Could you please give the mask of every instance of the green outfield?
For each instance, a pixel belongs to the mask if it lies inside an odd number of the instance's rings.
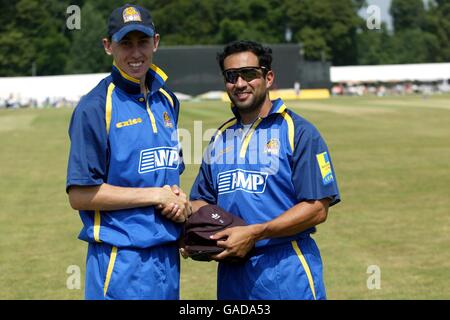
[[[403,97],[353,97],[287,102],[287,106],[315,124],[319,129],[327,142],[331,153],[343,202],[331,208],[327,222],[320,226],[315,236],[322,253],[328,299],[450,299],[450,95],[441,95],[425,98],[419,96]],[[0,110],[0,299],[83,299],[86,244],[76,239],[82,223],[77,213],[70,208],[65,191],[66,166],[69,143],[67,130],[72,109],[23,109],[19,110]],[[215,299],[216,273],[216,262],[205,263],[182,260],[181,299]],[[193,121],[202,121],[203,132],[216,127],[232,115],[225,102],[191,102],[182,104],[180,127],[193,131]],[[81,289],[68,289],[67,282],[71,266],[79,266],[81,270]],[[371,266],[378,266],[381,273],[381,289],[369,289],[367,285]],[[189,164],[182,178],[182,188],[188,191],[197,172],[198,164]],[[198,147],[202,137],[196,136],[184,140],[186,149]]]

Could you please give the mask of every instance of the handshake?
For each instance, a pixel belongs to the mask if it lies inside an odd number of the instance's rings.
[[[166,185],[160,189],[159,203],[156,207],[164,217],[173,221],[177,223],[183,223],[191,216],[192,212],[192,207],[185,193],[178,186],[174,185],[171,187]]]

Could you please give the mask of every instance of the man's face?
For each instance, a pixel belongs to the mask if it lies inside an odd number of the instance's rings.
[[[157,33],[154,37],[150,37],[139,31],[131,31],[118,42],[110,42],[105,39],[104,42],[105,51],[113,56],[118,67],[131,77],[138,79],[143,80],[152,62],[154,53],[157,49],[159,41],[159,36]]]
[[[248,113],[260,108],[266,99],[269,88],[272,84],[273,80],[273,75],[272,71],[264,72],[259,67],[258,57],[253,53],[248,51],[231,54],[224,59],[224,71],[235,69],[251,67],[256,67],[253,73],[256,77],[254,79],[246,81],[242,76],[238,76],[234,83],[231,83],[225,80],[225,85],[228,95],[234,106],[236,106],[240,112]]]

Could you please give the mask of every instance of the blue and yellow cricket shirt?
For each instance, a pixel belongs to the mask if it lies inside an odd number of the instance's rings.
[[[213,137],[206,151],[197,177],[190,193],[190,200],[201,200],[218,205],[224,209],[242,218],[249,224],[263,223],[272,220],[295,205],[303,201],[331,198],[330,206],[338,203],[340,199],[336,178],[327,145],[317,129],[308,121],[288,109],[281,99],[272,101],[272,108],[266,117],[257,119],[247,131],[241,123],[237,110],[233,108],[234,117],[221,126]],[[262,240],[257,243],[257,247],[285,242],[298,238],[315,231],[315,228],[311,228],[295,236]]]
[[[184,169],[177,131],[179,103],[174,94],[165,87],[167,77],[163,71],[153,64],[147,73],[146,80],[149,92],[146,96],[140,93],[140,81],[129,76],[113,64],[111,75],[104,79],[90,92],[82,98],[72,114],[69,130],[71,144],[69,157],[66,190],[73,186],[94,186],[106,183],[116,186],[127,187],[161,187],[165,185],[180,185],[179,176]],[[113,246],[145,248],[177,240],[181,232],[181,226],[160,215],[153,206],[113,211],[79,211],[83,226],[78,238],[90,242],[103,242]]]

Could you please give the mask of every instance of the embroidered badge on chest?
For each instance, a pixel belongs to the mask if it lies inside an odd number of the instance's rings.
[[[268,141],[265,147],[264,152],[268,154],[277,155],[279,154],[280,143],[278,139],[273,138]]]
[[[167,112],[164,112],[163,114],[164,122],[164,126],[168,128],[173,128],[173,124],[170,117],[169,116]]]

